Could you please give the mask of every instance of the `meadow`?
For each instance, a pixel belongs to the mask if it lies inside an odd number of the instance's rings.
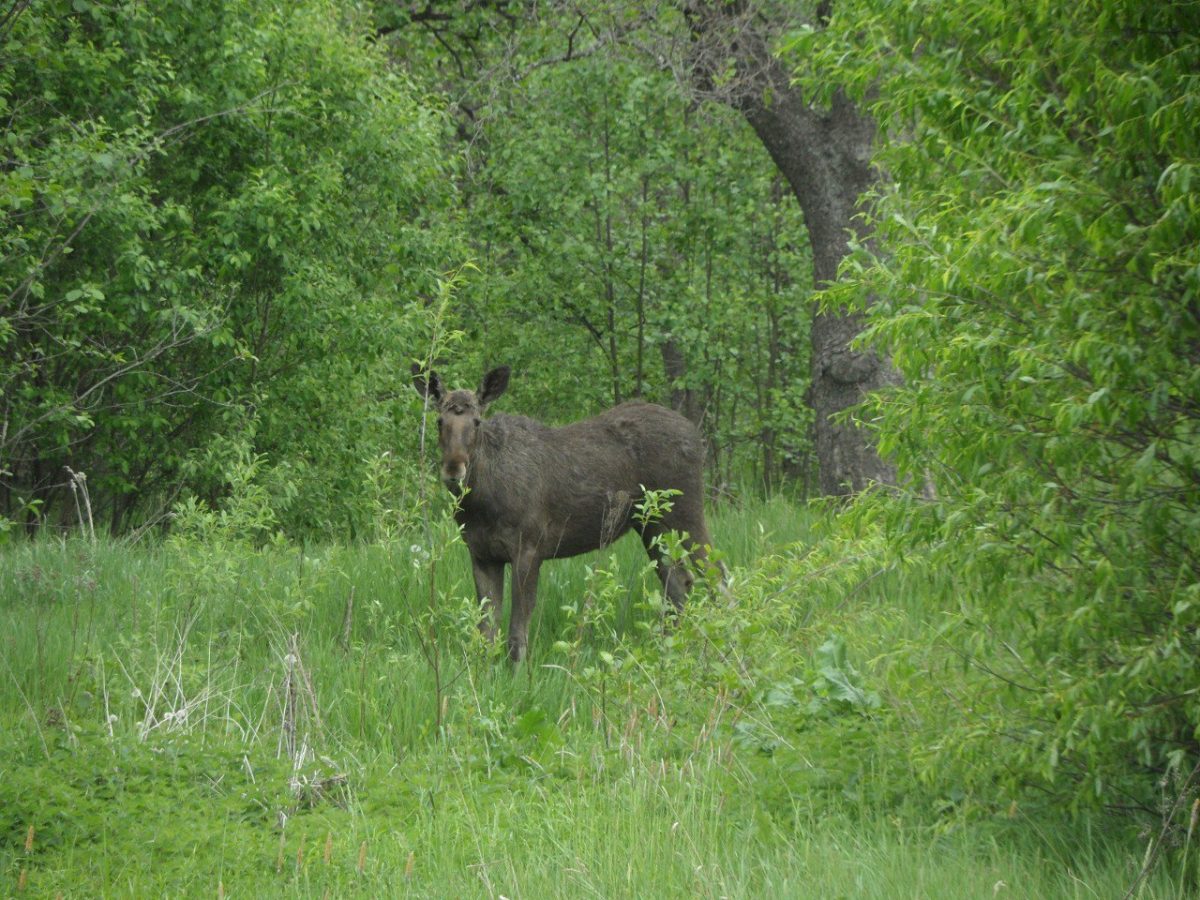
[[[7,896],[785,897],[1115,897],[1134,882],[1146,847],[1104,818],[1066,821],[1001,798],[991,806],[963,799],[920,769],[921,745],[936,740],[939,717],[956,714],[930,685],[937,652],[926,639],[940,612],[923,601],[920,581],[895,569],[840,581],[814,560],[823,513],[778,499],[722,505],[710,513],[731,576],[729,592],[697,597],[680,622],[664,628],[656,585],[637,540],[545,567],[529,662],[515,668],[477,636],[466,553],[446,521],[364,545],[251,545],[226,532],[176,537],[159,544],[45,538],[0,548],[0,881]],[[1140,885],[1140,897],[1177,897],[1184,887],[1165,869]]]

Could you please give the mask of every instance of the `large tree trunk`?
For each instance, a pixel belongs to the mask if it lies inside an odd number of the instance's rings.
[[[856,214],[861,211],[858,199],[878,177],[869,160],[875,129],[874,121],[838,92],[829,111],[810,107],[762,38],[753,31],[746,4],[703,1],[689,7],[689,19],[698,41],[695,76],[710,91],[722,61],[732,58],[744,76],[716,95],[741,111],[788,182],[803,211],[811,242],[815,286],[819,289],[832,283],[848,248],[850,233],[866,238]],[[834,496],[859,491],[873,483],[895,483],[894,469],[879,458],[868,430],[859,425],[834,421],[837,414],[862,401],[866,393],[899,380],[889,361],[872,352],[853,351],[849,345],[862,328],[861,314],[813,311],[810,401],[815,414],[815,448],[821,493]]]
[[[802,207],[811,242],[815,285],[818,289],[834,282],[852,231],[861,239],[865,237],[857,218],[859,197],[877,177],[869,162],[875,123],[839,94],[828,112],[818,114],[809,108],[796,90],[789,86],[780,66],[772,61],[773,100],[769,103],[742,101],[740,108],[788,182]],[[889,362],[873,352],[852,351],[850,343],[863,327],[860,314],[814,311],[812,326],[811,401],[815,416],[815,452],[818,458],[820,490],[827,496],[860,491],[873,482],[894,483],[894,470],[877,455],[868,431],[861,426],[833,421],[837,414],[862,400],[867,392],[895,383],[897,377]]]

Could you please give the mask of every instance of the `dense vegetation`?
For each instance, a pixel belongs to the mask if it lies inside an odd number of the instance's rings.
[[[1194,846],[1200,807],[1200,195],[1200,14],[1192,4],[840,0],[831,4],[599,2],[589,14],[569,4],[253,2],[48,2],[0,7],[0,542],[0,873],[5,892],[244,893],[465,895],[964,896],[1191,895],[1200,877]],[[728,590],[697,601],[671,630],[636,542],[545,569],[530,663],[513,670],[477,638],[469,569],[419,439],[420,405],[405,376],[414,361],[434,362],[458,384],[501,362],[517,371],[504,407],[563,422],[634,396],[673,405],[700,425],[711,445],[712,529],[731,571]],[[873,125],[873,169],[836,283],[810,205],[763,117],[788,114],[819,136],[838,120]],[[882,359],[898,374],[835,424],[816,421],[831,324],[862,329],[842,368]],[[896,478],[837,505],[812,499],[828,460],[818,424],[877,448]],[[722,27],[747,29],[741,45],[721,44]]]
[[[389,399],[424,326],[413,295],[437,293],[436,272],[463,256],[447,226],[451,163],[441,149],[441,117],[358,34],[365,25],[325,3],[288,4],[285,11],[254,3],[115,5],[61,2],[14,10],[5,23],[0,108],[8,121],[1,199],[6,218],[0,262],[5,299],[0,327],[4,490],[0,510],[8,521],[62,522],[75,516],[64,466],[87,475],[97,526],[118,533],[162,517],[180,497],[219,498],[229,466],[265,456],[263,472],[292,531],[352,534],[364,519],[366,473],[393,445],[403,417]]]
[[[963,738],[1008,736],[993,752],[1024,780],[1035,777],[1054,793],[1074,784],[1077,801],[1153,807],[1164,788],[1187,802],[1195,793],[1200,697],[1195,690],[1200,634],[1200,211],[1191,183],[1200,153],[1193,68],[1200,55],[1197,9],[1126,4],[1033,4],[1018,15],[978,1],[925,12],[920,29],[893,17],[847,15],[856,33],[833,35],[811,53],[795,48],[821,72],[820,54],[837,55],[840,41],[867,42],[876,52],[849,73],[852,90],[881,93],[874,109],[883,128],[908,135],[878,154],[895,185],[880,194],[875,215],[879,254],[864,250],[836,297],[877,297],[865,339],[888,347],[909,385],[871,403],[881,444],[913,483],[928,482],[937,500],[893,503],[878,512],[897,549],[929,553],[926,563],[961,574],[947,602],[964,655],[995,674],[1006,698],[985,717],[963,728]]]

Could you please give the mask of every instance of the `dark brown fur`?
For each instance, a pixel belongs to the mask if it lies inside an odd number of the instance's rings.
[[[632,401],[575,424],[552,428],[524,416],[498,415],[484,420],[483,411],[508,387],[509,367],[489,371],[478,391],[445,391],[435,372],[425,378],[419,366],[413,366],[414,383],[438,410],[442,481],[462,501],[456,514],[471,555],[477,592],[486,613],[480,629],[494,639],[502,604],[504,565],[512,564],[512,603],[508,639],[509,657],[518,661],[527,653],[528,623],[535,604],[539,569],[543,560],[577,555],[607,545],[636,525],[658,569],[665,593],[678,609],[692,586],[693,576],[684,565],[671,565],[659,552],[653,539],[669,530],[687,533],[692,559],[701,560],[710,541],[704,517],[702,473],[705,449],[697,428],[680,414],[653,404]],[[644,488],[650,490],[679,489],[669,512],[643,529],[634,516]]]

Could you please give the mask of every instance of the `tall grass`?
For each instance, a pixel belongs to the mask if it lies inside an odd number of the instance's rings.
[[[929,788],[914,780],[862,789],[862,781],[896,779],[904,763],[864,761],[852,780],[837,781],[847,757],[896,740],[883,729],[924,720],[931,712],[895,687],[911,677],[912,658],[876,652],[885,638],[864,642],[863,687],[882,693],[886,715],[866,716],[826,701],[830,732],[812,715],[791,733],[764,712],[824,635],[884,628],[890,641],[916,641],[936,615],[904,573],[877,571],[820,595],[797,580],[786,562],[807,554],[815,514],[779,499],[714,510],[712,527],[732,573],[732,598],[698,599],[679,627],[663,630],[654,580],[635,539],[579,559],[546,564],[531,634],[532,661],[515,669],[477,637],[467,554],[443,522],[431,548],[415,537],[377,545],[249,548],[224,542],[184,541],[153,547],[79,541],[19,543],[0,549],[0,867],[4,893],[379,896],[1095,897],[1120,895],[1140,863],[1131,847],[1103,834],[1068,833],[992,817],[973,822],[939,814]],[[756,621],[730,645],[703,630],[742,615],[738,597],[754,595],[764,623],[783,611],[795,627],[788,635]],[[1142,896],[1175,896],[1169,878],[1147,883]],[[667,657],[687,651],[686,665]]]

